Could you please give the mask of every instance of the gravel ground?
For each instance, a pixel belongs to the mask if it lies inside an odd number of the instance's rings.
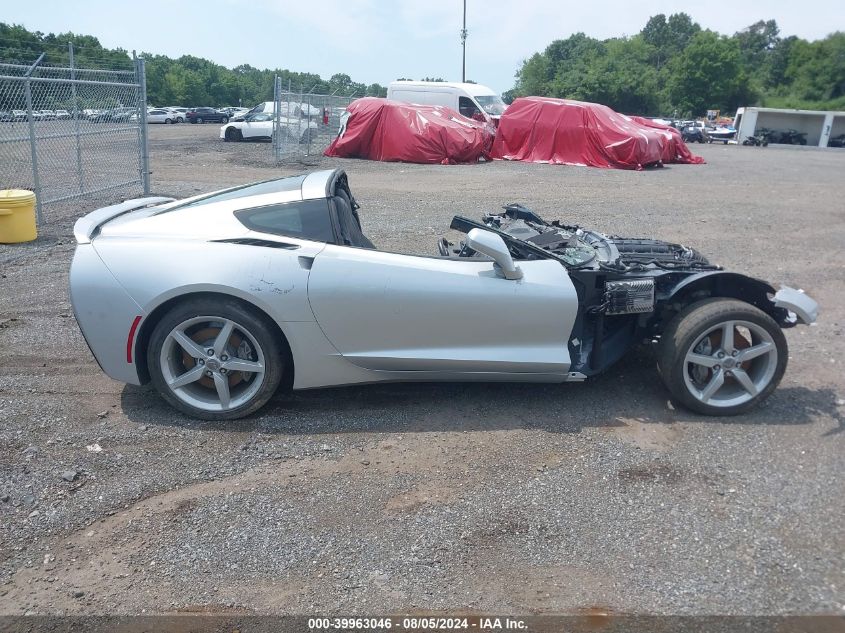
[[[709,164],[636,172],[508,163],[462,166],[422,166],[354,161],[322,161],[347,168],[367,233],[382,249],[431,253],[455,212],[471,216],[516,200],[547,216],[613,233],[660,237],[694,245],[727,268],[806,289],[824,308],[819,325],[788,330],[790,365],[780,389],[756,412],[731,419],[704,418],[673,406],[656,376],[652,349],[636,350],[606,375],[582,384],[544,385],[413,384],[364,386],[278,395],[258,416],[234,423],[202,423],[177,415],[151,389],[120,385],[102,375],[78,331],[67,297],[67,273],[73,250],[72,223],[82,213],[116,200],[105,197],[48,207],[49,224],[35,243],[0,247],[0,613],[370,613],[411,610],[546,613],[606,609],[619,613],[692,614],[841,614],[845,606],[843,462],[845,282],[844,151],[694,146]],[[230,144],[217,141],[217,125],[151,127],[154,192],[182,196],[304,169],[272,167],[268,144]]]

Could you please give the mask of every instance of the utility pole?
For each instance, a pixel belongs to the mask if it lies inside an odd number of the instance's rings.
[[[466,19],[466,0],[463,0],[463,27],[460,33],[463,52],[462,59],[462,82],[466,82],[466,40],[467,36]]]

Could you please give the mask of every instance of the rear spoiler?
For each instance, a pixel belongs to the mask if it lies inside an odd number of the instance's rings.
[[[98,209],[78,219],[74,226],[74,237],[79,244],[89,243],[97,231],[102,225],[119,216],[132,211],[147,207],[174,201],[174,198],[166,197],[148,197],[130,200]]]

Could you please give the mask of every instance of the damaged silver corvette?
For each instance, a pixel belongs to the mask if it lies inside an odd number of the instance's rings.
[[[133,384],[152,383],[167,402],[186,414],[203,419],[235,419],[256,412],[281,386],[300,389],[385,381],[473,381],[554,382],[580,381],[605,370],[641,341],[657,341],[659,373],[674,398],[696,412],[717,415],[739,414],[758,404],[776,388],[787,366],[787,344],[782,329],[816,320],[818,305],[804,293],[719,269],[692,248],[653,240],[617,238],[543,219],[518,204],[478,221],[455,216],[451,227],[467,234],[459,245],[439,242],[440,257],[379,252],[363,233],[357,205],[344,170],[336,169],[238,187],[183,200],[142,198],[92,212],[75,223],[76,248],[69,287],[77,321],[99,365],[111,378]]]

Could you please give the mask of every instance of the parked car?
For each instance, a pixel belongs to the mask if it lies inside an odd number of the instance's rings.
[[[495,123],[508,107],[497,93],[484,85],[472,83],[440,82],[397,80],[388,84],[387,99],[391,100],[424,105],[440,105],[448,107],[468,118],[482,121],[486,120]]]
[[[242,115],[248,112],[249,110],[248,108],[236,107],[232,106],[230,107],[220,108],[219,110],[226,113],[229,116],[230,120],[238,115]]]
[[[18,122],[27,120],[27,112],[23,110],[12,110],[12,120]]]
[[[64,109],[60,109],[55,111],[55,115],[56,119],[63,120],[67,120],[73,118],[70,112]]]
[[[119,107],[107,110],[96,110],[87,118],[93,122],[129,122],[134,114],[137,121],[137,109],[132,107]]]
[[[57,117],[55,112],[52,110],[47,109],[47,110],[40,110],[42,120],[56,120]]]
[[[113,379],[132,384],[152,383],[166,401],[187,415],[210,420],[238,419],[262,408],[283,382],[297,389],[386,381],[445,381],[579,382],[604,371],[640,342],[658,339],[657,362],[660,377],[677,402],[703,414],[732,415],[751,410],[772,393],[785,373],[789,351],[782,329],[817,320],[818,304],[804,293],[721,269],[691,247],[661,241],[610,236],[558,222],[549,223],[525,207],[510,204],[503,213],[485,214],[480,222],[456,215],[450,227],[467,234],[459,246],[440,240],[441,258],[378,251],[364,233],[358,207],[343,169],[334,169],[237,187],[182,200],[160,197],[141,198],[96,210],[75,222],[77,245],[70,272],[70,295],[77,322],[100,367]]]
[[[241,141],[249,139],[255,140],[257,139],[272,140],[274,125],[274,114],[270,112],[261,112],[248,115],[241,120],[230,121],[220,128],[220,138],[226,141]],[[285,139],[302,144],[308,144],[318,127],[316,122],[298,117],[291,117],[279,116],[280,129],[284,135]]]
[[[315,118],[323,116],[321,109],[306,103],[287,101],[281,101],[279,104],[279,111],[282,116],[290,118]],[[272,101],[266,101],[258,104],[245,112],[230,117],[230,119],[236,120],[241,120],[250,115],[262,113],[274,113],[276,104]]]
[[[229,117],[227,113],[219,111],[213,108],[205,107],[199,107],[188,111],[186,114],[186,120],[193,124],[197,123],[214,122],[219,122],[224,124],[229,121]]]
[[[146,119],[147,123],[153,123],[172,124],[178,122],[174,112],[164,109],[152,109],[147,112]]]
[[[180,107],[168,107],[170,108],[165,108],[174,112],[176,116],[176,121],[181,124],[187,120],[187,116],[188,108]]]
[[[0,111],[0,122],[11,122],[15,120],[14,116],[13,116],[12,112],[7,111],[3,110],[5,111]]]

